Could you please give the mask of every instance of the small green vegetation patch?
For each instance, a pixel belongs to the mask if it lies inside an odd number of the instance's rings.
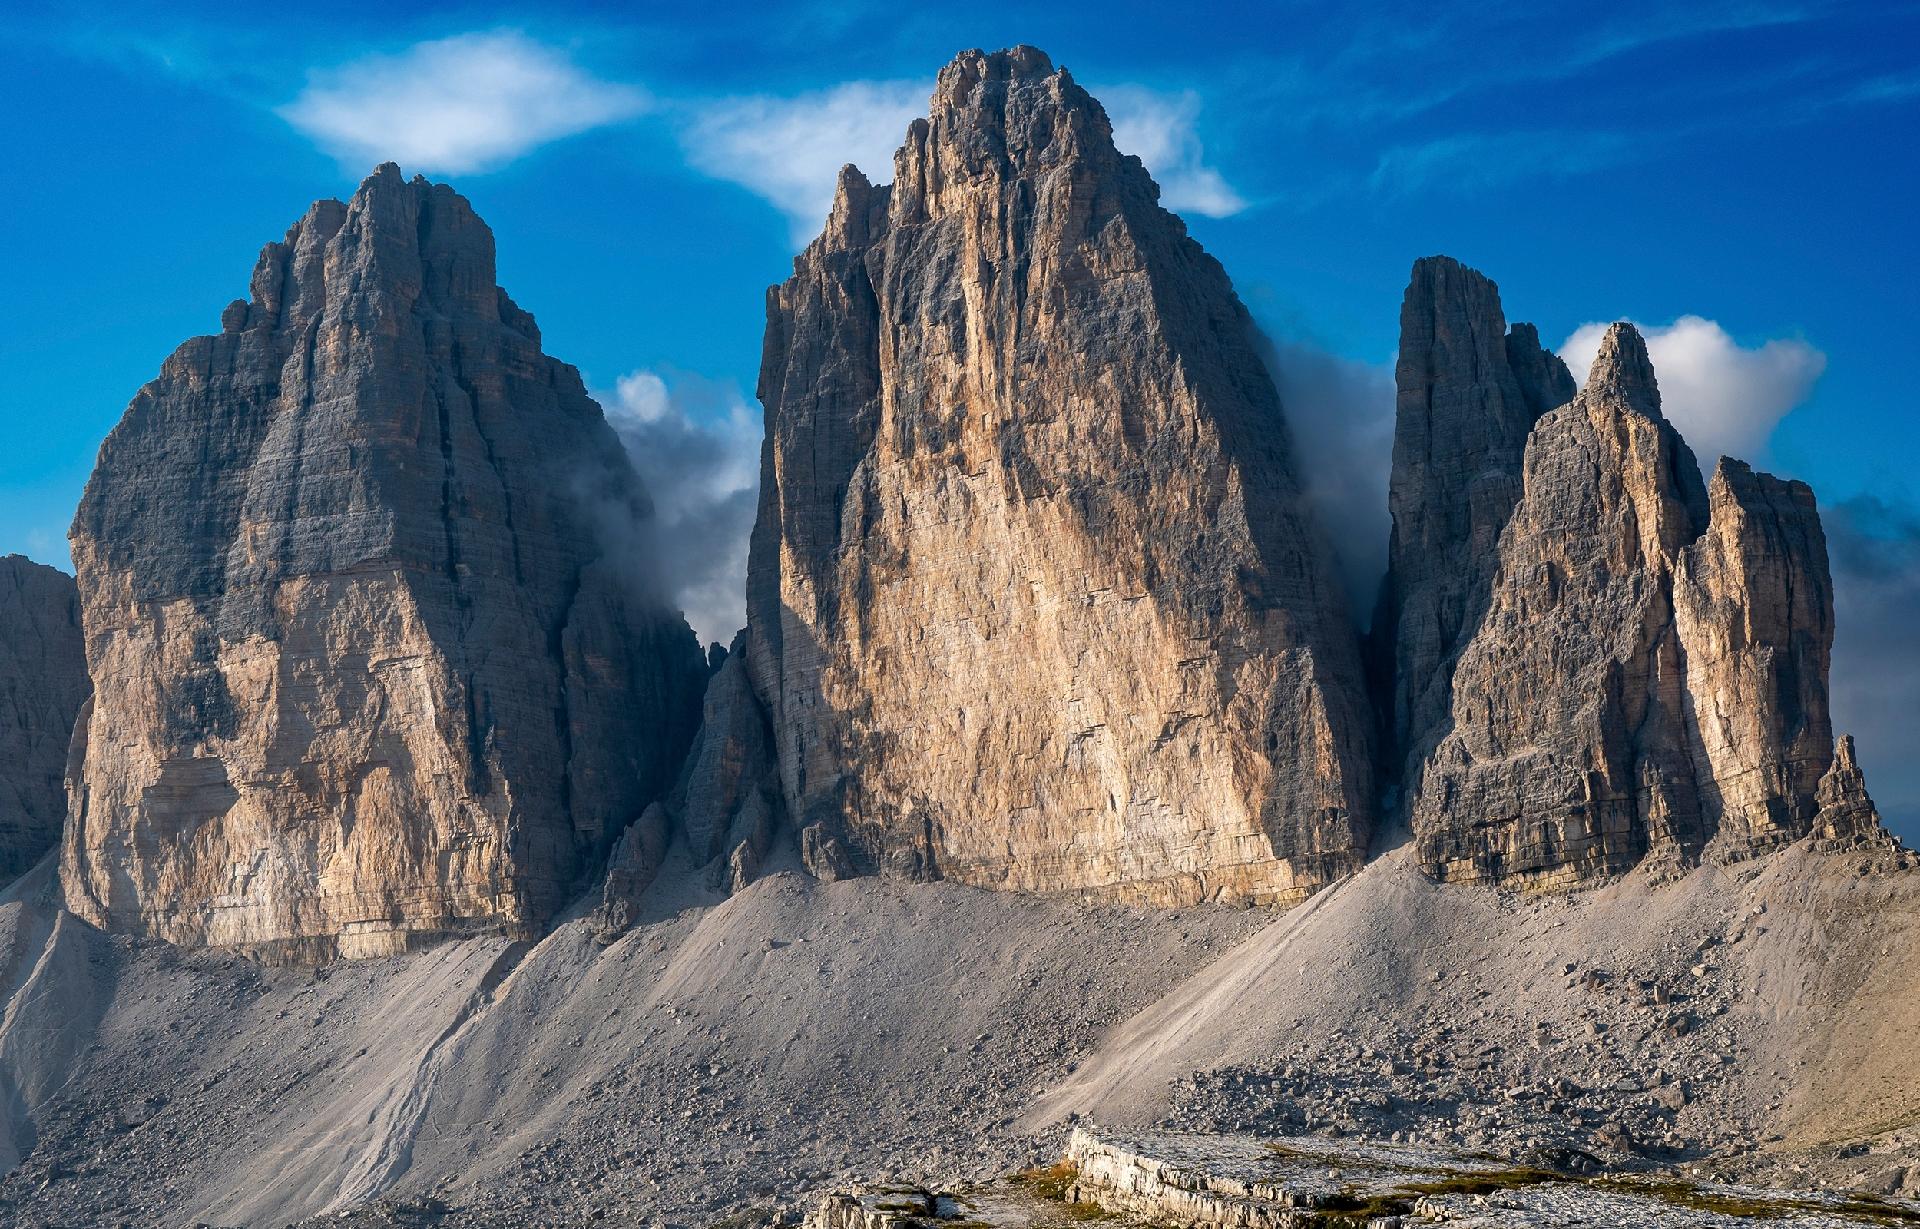
[[[1364,1229],[1372,1218],[1406,1216],[1412,1212],[1412,1201],[1396,1193],[1361,1192],[1350,1189],[1324,1198],[1308,1213],[1314,1225],[1330,1229]]]
[[[1060,1202],[1066,1201],[1069,1191],[1078,1180],[1079,1172],[1077,1165],[1070,1160],[1063,1160],[1049,1167],[1024,1169],[1013,1175],[1014,1180],[1039,1197]]]
[[[1786,1197],[1776,1198],[1710,1189],[1675,1180],[1621,1179],[1601,1179],[1592,1185],[1619,1192],[1649,1196],[1686,1209],[1759,1220],[1779,1220],[1794,1214],[1821,1214],[1842,1216],[1877,1226],[1920,1225],[1920,1214],[1865,1193],[1849,1195],[1833,1202]]]
[[[1479,1196],[1547,1183],[1569,1181],[1566,1176],[1550,1170],[1524,1166],[1492,1171],[1452,1171],[1432,1180],[1404,1183],[1398,1188],[1401,1193],[1412,1196]]]

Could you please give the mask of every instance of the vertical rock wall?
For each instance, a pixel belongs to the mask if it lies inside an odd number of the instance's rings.
[[[1834,626],[1824,543],[1810,490],[1723,459],[1706,487],[1690,450],[1662,415],[1657,384],[1643,341],[1630,325],[1613,326],[1578,397],[1540,419],[1525,442],[1521,494],[1501,532],[1488,600],[1453,669],[1444,734],[1424,760],[1410,815],[1422,861],[1440,877],[1563,883],[1624,871],[1650,855],[1683,865],[1709,852],[1738,857],[1807,835],[1820,808],[1814,793],[1832,757],[1825,677]]]
[[[1255,349],[1250,321],[1219,266],[1188,237],[1137,160],[1117,153],[1100,106],[1036,50],[964,54],[941,73],[928,118],[911,126],[887,189],[844,171],[829,224],[771,296],[760,388],[769,427],[749,581],[752,675],[773,719],[784,796],[812,865],[828,873],[879,870],[1004,888],[1101,891],[1160,901],[1293,900],[1361,863],[1371,829],[1370,722],[1355,633],[1307,527],[1277,396]]]
[[[73,728],[89,691],[75,584],[66,574],[16,555],[0,558],[0,887],[27,871],[57,844],[66,812],[64,775]]]
[[[573,369],[542,354],[536,324],[495,283],[493,237],[462,196],[384,165],[345,203],[321,201],[258,261],[250,299],[227,308],[219,334],[186,342],[137,396],[103,447],[71,533],[96,698],[79,743],[62,871],[69,908],[94,923],[172,940],[320,955],[389,952],[420,933],[537,925],[594,871],[618,832],[671,783],[694,727],[705,669],[685,621],[647,595],[636,533],[650,509],[624,453]]]
[[[1521,493],[1523,455],[1529,433],[1542,414],[1573,399],[1576,388],[1563,362],[1541,347],[1532,325],[1507,327],[1496,285],[1478,272],[1442,255],[1417,261],[1402,305],[1393,468],[1388,496],[1392,518],[1388,578],[1373,638],[1392,683],[1384,700],[1394,763],[1384,776],[1408,793],[1417,787],[1421,766],[1448,725],[1454,664],[1484,615],[1498,562],[1498,539]]]

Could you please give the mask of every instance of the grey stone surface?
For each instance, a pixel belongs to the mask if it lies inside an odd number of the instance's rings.
[[[258,261],[250,300],[227,308],[219,334],[187,341],[136,397],[103,448],[71,532],[96,699],[80,742],[62,871],[68,906],[94,924],[195,944],[236,945],[305,956],[381,954],[432,932],[535,927],[595,871],[620,830],[671,783],[695,723],[704,664],[685,621],[650,595],[641,554],[648,503],[624,453],[574,369],[544,355],[536,323],[495,284],[493,236],[462,196],[383,165],[346,204],[322,200]]]
[[[1858,766],[1852,736],[1842,735],[1837,742],[1832,762],[1816,788],[1817,811],[1813,826],[1813,835],[1817,844],[1831,850],[1871,847],[1891,848],[1899,846],[1897,840],[1883,826],[1876,807],[1867,791],[1862,773]]]
[[[1816,811],[1814,789],[1831,756],[1826,670],[1833,632],[1831,587],[1817,511],[1806,485],[1756,473],[1740,462],[1722,459],[1708,488],[1689,449],[1662,415],[1654,370],[1638,333],[1623,323],[1610,330],[1579,397],[1540,419],[1525,443],[1521,494],[1500,534],[1488,599],[1453,669],[1445,731],[1423,761],[1410,813],[1421,859],[1442,878],[1573,882],[1626,870],[1651,853],[1679,865],[1704,855],[1745,856],[1807,835]],[[1401,455],[1411,486],[1421,485],[1419,457]]]
[[[769,423],[748,590],[752,677],[772,716],[785,800],[814,869],[946,878],[998,888],[1098,891],[1164,902],[1295,899],[1360,865],[1371,831],[1370,716],[1354,629],[1305,520],[1276,391],[1257,354],[1250,321],[1219,265],[1188,237],[1138,160],[1118,153],[1100,105],[1038,50],[962,54],[940,74],[928,117],[912,124],[885,189],[848,167],[824,233],[797,260],[793,278],[771,292],[760,391]]]
[[[1508,330],[1497,287],[1490,279],[1446,256],[1417,260],[1402,304],[1393,469],[1388,493],[1392,520],[1388,577],[1374,634],[1375,653],[1381,655],[1392,762],[1382,776],[1401,785],[1403,797],[1417,788],[1421,767],[1449,723],[1453,666],[1483,617],[1499,559],[1498,538],[1521,494],[1523,454],[1528,436],[1540,415],[1571,400],[1576,390],[1563,361],[1540,346],[1534,326],[1518,323]]]
[[[74,724],[89,692],[75,583],[67,574],[17,555],[0,557],[0,887],[27,871],[57,844],[66,811],[64,776]]]

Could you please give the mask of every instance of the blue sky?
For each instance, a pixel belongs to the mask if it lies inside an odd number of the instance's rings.
[[[819,222],[836,165],[856,160],[876,178],[939,66],[961,48],[1036,43],[1107,102],[1123,147],[1140,154],[1269,331],[1328,376],[1295,379],[1292,414],[1321,422],[1328,462],[1371,516],[1400,295],[1413,258],[1445,251],[1498,279],[1509,312],[1576,359],[1593,323],[1628,317],[1648,328],[1673,415],[1704,455],[1724,448],[1815,484],[1834,537],[1841,624],[1835,706],[1858,731],[1870,785],[1909,835],[1920,835],[1920,749],[1907,725],[1920,703],[1920,656],[1910,614],[1920,595],[1920,514],[1909,477],[1920,455],[1911,366],[1920,297],[1920,4],[1214,5],[1199,19],[1177,6],[1110,2],[1051,5],[970,3],[963,16],[878,4],[581,7],[335,3],[283,22],[265,6],[10,6],[0,21],[0,88],[11,177],[6,293],[0,307],[0,548],[66,566],[64,533],[99,440],[181,339],[216,329],[221,305],[244,293],[253,258],[318,196],[343,195],[382,157],[457,184],[497,232],[502,282],[541,322],[549,351],[578,365],[636,446],[691,460],[666,478],[692,526],[732,533],[750,483],[763,292]],[[731,616],[724,567],[687,599],[714,632]]]

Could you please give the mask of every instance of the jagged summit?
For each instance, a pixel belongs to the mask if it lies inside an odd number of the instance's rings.
[[[258,259],[248,301],[228,306],[220,334],[187,341],[139,393],[103,447],[71,532],[95,700],[77,735],[62,875],[68,907],[94,924],[195,944],[235,945],[300,956],[379,954],[435,932],[536,927],[596,868],[619,830],[671,783],[693,728],[705,668],[686,623],[635,584],[629,560],[649,504],[617,440],[573,368],[541,354],[535,322],[496,285],[493,235],[457,192],[382,164],[345,203],[323,199]]]
[[[1723,460],[1708,487],[1689,448],[1660,412],[1658,384],[1643,339],[1630,323],[1610,327],[1584,387],[1570,403],[1542,414],[1526,434],[1514,486],[1514,437],[1465,436],[1439,448],[1396,448],[1395,492],[1435,490],[1457,473],[1510,505],[1455,490],[1442,497],[1455,510],[1506,506],[1495,552],[1456,571],[1424,572],[1411,560],[1402,587],[1403,610],[1460,609],[1459,648],[1446,677],[1444,714],[1411,743],[1409,812],[1420,860],[1441,878],[1573,882],[1626,870],[1650,855],[1683,865],[1713,849],[1732,857],[1762,851],[1807,834],[1818,810],[1814,790],[1832,755],[1826,680],[1832,633],[1831,585],[1817,511],[1809,489]],[[1432,396],[1402,367],[1401,433],[1419,445]],[[1397,626],[1402,662],[1413,659],[1451,624],[1402,618]],[[1456,598],[1462,576],[1488,587]]]
[[[1111,124],[1102,105],[1041,50],[1025,45],[993,52],[975,49],[960,54],[939,72],[926,116],[910,124],[887,183],[875,168],[841,167],[834,205],[821,239],[840,235],[854,212],[876,202],[886,210],[890,194],[906,203],[893,213],[906,225],[925,221],[986,177],[1005,180],[1046,173],[1067,165],[1082,165],[1081,178],[1121,178],[1156,201],[1159,189],[1136,156],[1121,153],[1113,144]]]
[[[1643,338],[1633,324],[1623,321],[1611,324],[1603,338],[1582,391],[1591,398],[1616,400],[1654,418],[1660,418],[1660,394],[1652,363]]]
[[[769,430],[749,577],[750,674],[772,717],[784,800],[812,866],[828,874],[875,870],[1009,888],[1097,890],[1161,900],[1293,899],[1360,864],[1371,828],[1370,721],[1351,623],[1305,522],[1277,396],[1256,350],[1251,322],[1217,263],[1188,238],[1137,159],[1119,155],[1100,106],[1037,50],[962,54],[941,73],[927,116],[908,127],[889,188],[846,170],[827,227],[770,297],[761,382]]]
[[[1562,360],[1542,347],[1532,325],[1507,326],[1497,285],[1482,274],[1445,255],[1415,261],[1401,309],[1401,343],[1396,367],[1397,407],[1389,497],[1392,520],[1388,571],[1374,633],[1376,675],[1383,678],[1382,706],[1395,762],[1382,776],[1400,780],[1403,797],[1414,792],[1424,758],[1447,724],[1453,664],[1482,616],[1497,563],[1497,540],[1522,490],[1522,458],[1528,436],[1542,414],[1573,399],[1576,388]]]

